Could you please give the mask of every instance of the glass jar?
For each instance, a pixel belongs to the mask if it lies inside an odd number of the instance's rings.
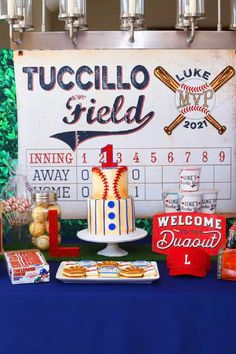
[[[11,160],[9,166],[10,164],[9,178],[7,183],[4,187],[1,193],[0,198],[2,200],[3,210],[3,217],[7,220],[6,229],[4,229],[4,241],[8,243],[20,244],[24,243],[25,244],[30,243],[29,226],[31,219],[31,209],[32,189],[27,180],[26,175],[22,174],[17,165],[17,160]]]
[[[236,222],[229,230],[229,236],[228,236],[226,248],[231,249],[236,249]]]
[[[53,192],[49,193],[35,193],[33,196],[33,203],[31,213],[32,221],[29,227],[30,234],[32,239],[32,243],[41,250],[49,250],[49,231],[48,210],[57,210],[58,214],[58,242],[61,243],[60,229],[61,231],[61,210],[59,205],[57,202],[57,194]]]

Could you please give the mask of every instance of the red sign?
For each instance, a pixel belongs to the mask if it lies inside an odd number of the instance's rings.
[[[80,248],[78,247],[59,247],[58,240],[58,214],[56,210],[50,210],[48,211],[49,231],[49,255],[52,257],[78,258],[80,254]]]
[[[217,255],[220,249],[225,245],[226,239],[226,221],[225,217],[213,214],[197,213],[166,213],[153,215],[153,229],[152,250],[157,253],[168,254],[171,248],[183,248],[185,247],[200,248],[206,251],[210,255]]]

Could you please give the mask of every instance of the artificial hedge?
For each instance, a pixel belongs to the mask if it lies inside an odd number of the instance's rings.
[[[16,97],[16,92],[14,71],[13,62],[13,52],[7,49],[2,49],[0,52],[0,193],[7,182],[9,175],[10,163],[11,159],[17,159],[17,120]]]

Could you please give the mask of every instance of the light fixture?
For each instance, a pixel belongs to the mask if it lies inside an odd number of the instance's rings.
[[[70,31],[70,37],[75,43],[76,41],[76,34],[79,30],[83,30],[87,29],[86,18],[86,0],[59,0],[59,14],[58,18],[65,21],[65,29]]]
[[[130,32],[130,36],[129,40],[130,42],[134,42],[134,30],[143,30],[144,12],[144,0],[121,0],[120,4],[120,8],[121,30],[129,30]]]
[[[182,0],[177,0],[177,6],[176,23],[175,28],[180,30],[184,30],[191,26],[191,24],[188,18],[183,18],[182,13],[183,12],[182,8],[183,4]],[[195,29],[197,29],[198,28],[197,21],[196,21],[195,25]]]
[[[195,35],[195,30],[197,26],[197,21],[205,18],[205,1],[203,0],[177,0],[177,13],[178,19],[177,24],[178,28],[185,29],[187,33],[187,43],[191,43],[194,39]]]
[[[236,0],[231,0],[231,19],[230,30],[236,30]]]
[[[25,31],[30,31],[34,30],[34,28],[32,18],[32,0],[23,0],[22,3],[23,3],[22,12],[23,18],[22,20],[20,19],[13,24],[13,27],[14,31],[24,32]]]
[[[46,0],[41,0],[41,6],[42,14],[41,29],[42,32],[46,32]]]
[[[46,7],[47,7],[49,11],[54,12],[58,10],[59,6],[59,1],[57,0],[46,0]]]
[[[222,31],[221,15],[221,0],[218,0],[217,3],[218,7],[217,5],[217,14],[218,12],[217,16],[218,14],[217,18],[218,16],[217,31]]]
[[[84,17],[82,17],[74,21],[74,32],[77,32],[78,30],[83,31],[88,29],[86,13],[85,12]],[[65,29],[66,31],[70,31],[70,21],[67,19],[65,22]]]
[[[9,28],[10,40],[18,44],[19,44],[19,40],[14,39],[14,24],[18,23],[19,21],[23,21],[23,0],[0,0],[0,19],[2,19],[7,20],[9,24]]]

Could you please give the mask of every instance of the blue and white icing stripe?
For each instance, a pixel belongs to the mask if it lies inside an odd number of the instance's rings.
[[[97,232],[97,200],[95,200],[95,235]]]
[[[105,207],[105,203],[103,203],[103,233],[105,236],[106,226],[106,220]]]
[[[127,235],[129,230],[129,226],[128,211],[128,199],[126,199],[126,223]]]
[[[134,202],[132,197],[128,198],[124,198],[117,200],[108,200],[89,198],[88,203],[88,228],[89,232],[93,235],[109,235],[113,236],[118,235],[125,235],[135,231],[134,210],[133,206]]]

